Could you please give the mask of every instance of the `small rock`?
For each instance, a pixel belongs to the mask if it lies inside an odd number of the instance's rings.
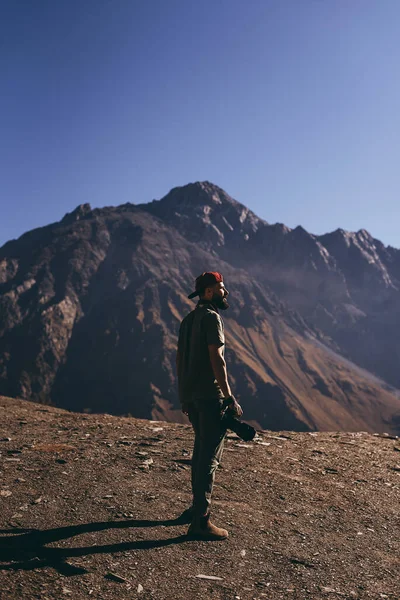
[[[144,589],[142,585],[139,582],[137,589],[137,593],[141,593],[143,590]]]
[[[152,428],[151,431],[156,432],[163,431],[163,427],[155,427],[157,428]]]
[[[242,549],[244,550],[241,550],[240,555],[243,557],[247,556],[246,555],[246,550]]]
[[[200,574],[195,577],[198,578],[208,580],[223,581],[223,578],[215,576],[212,576]]]
[[[1,437],[0,442],[7,442],[12,441],[12,438],[8,437],[4,437],[6,438],[2,438]]]
[[[72,593],[73,592],[69,589],[65,587],[62,588],[62,593],[67,595],[71,595]]]
[[[108,579],[121,583],[123,583],[127,582],[127,580],[119,575],[112,572],[108,572],[105,577]]]
[[[12,492],[9,490],[0,490],[0,496],[3,497],[8,497],[12,495]]]
[[[33,504],[38,504],[42,502],[43,498],[41,497],[38,498],[33,501]]]

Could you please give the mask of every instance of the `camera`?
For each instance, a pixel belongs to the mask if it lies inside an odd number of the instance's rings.
[[[222,425],[235,433],[244,441],[249,441],[253,440],[256,434],[256,430],[252,426],[237,418],[233,409],[230,407],[231,401],[230,399],[225,399],[223,405],[223,407],[225,410],[222,420]]]

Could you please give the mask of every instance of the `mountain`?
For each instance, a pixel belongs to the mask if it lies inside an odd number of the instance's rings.
[[[359,430],[397,432],[400,427],[400,400],[396,391],[379,378],[379,364],[372,375],[345,337],[360,327],[360,340],[368,337],[360,323],[373,316],[364,310],[375,302],[378,313],[382,306],[370,293],[376,279],[365,258],[365,301],[360,287],[340,265],[347,260],[338,250],[328,250],[329,243],[299,228],[292,230],[282,225],[270,225],[208,181],[174,189],[162,200],[140,205],[129,204],[93,210],[85,203],[56,223],[29,232],[0,248],[0,393],[79,411],[131,414],[135,417],[185,421],[177,401],[174,363],[179,321],[196,305],[187,299],[196,276],[205,270],[221,270],[229,290],[231,307],[224,316],[227,338],[227,359],[233,388],[244,405],[246,419],[263,428],[307,430]],[[395,314],[395,250],[382,248],[387,253],[385,266],[392,260],[390,290],[387,278],[382,280],[382,296],[393,301],[391,316]],[[390,318],[381,311],[382,320]]]

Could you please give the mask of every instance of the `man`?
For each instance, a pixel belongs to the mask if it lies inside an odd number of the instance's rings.
[[[224,357],[225,338],[223,321],[218,311],[225,311],[229,306],[227,299],[229,293],[224,284],[222,275],[217,272],[205,272],[196,279],[195,291],[187,297],[191,298],[199,296],[197,307],[185,317],[180,325],[177,355],[177,369],[180,401],[183,413],[187,414],[195,432],[195,437],[192,461],[192,478],[193,506],[183,514],[191,519],[188,535],[201,539],[220,540],[228,538],[228,531],[212,524],[210,520],[211,497],[216,470],[221,459],[226,431],[223,421],[223,402],[228,403],[237,416],[241,416],[243,411],[232,394],[228,381],[226,363]]]

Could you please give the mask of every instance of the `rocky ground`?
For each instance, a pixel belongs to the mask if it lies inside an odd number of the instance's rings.
[[[214,490],[213,521],[229,530],[230,538],[222,542],[200,542],[186,538],[187,525],[178,520],[179,515],[190,503],[190,456],[193,437],[190,426],[101,415],[82,415],[0,396],[0,504],[0,599],[26,599],[57,600],[64,598],[187,600],[191,599],[363,599],[400,598],[400,553],[399,534],[400,440],[394,437],[362,433],[303,433],[262,431],[255,442],[244,444],[233,434],[229,436]]]

